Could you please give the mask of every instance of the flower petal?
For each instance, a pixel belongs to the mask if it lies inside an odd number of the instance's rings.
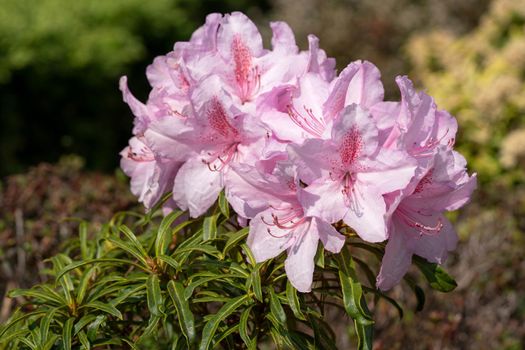
[[[222,176],[221,172],[210,170],[207,164],[203,163],[200,157],[196,156],[189,159],[180,169],[175,179],[173,191],[173,197],[179,207],[184,210],[189,209],[190,217],[198,217],[207,211],[213,204],[216,200],[222,188],[221,180]]]
[[[315,267],[314,259],[317,249],[319,238],[316,225],[304,224],[303,232],[295,234],[297,239],[287,252],[288,255],[285,261],[285,271],[292,285],[300,292],[310,292],[313,279],[313,274]]]

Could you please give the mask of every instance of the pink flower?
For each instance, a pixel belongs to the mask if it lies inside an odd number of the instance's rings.
[[[281,163],[276,168],[273,174],[262,174],[252,167],[238,167],[235,172],[240,177],[229,189],[233,194],[244,201],[247,206],[260,208],[258,213],[251,217],[248,244],[258,263],[277,256],[286,250],[285,270],[290,281],[295,288],[302,292],[310,292],[312,283],[314,268],[314,259],[317,249],[318,241],[321,240],[328,251],[335,253],[339,252],[344,244],[344,237],[328,223],[319,218],[306,216],[298,199],[298,191],[300,187],[295,171],[289,163]]]
[[[419,255],[431,262],[442,264],[446,259],[449,251],[455,250],[457,242],[457,236],[451,224],[443,214],[444,211],[455,210],[466,204],[476,186],[476,174],[469,177],[466,171],[466,160],[456,152],[441,146],[432,160],[426,168],[422,168],[403,194],[390,194],[389,202],[399,202],[391,207],[390,234],[380,272],[377,278],[377,286],[382,290],[388,290],[400,281],[409,268],[413,254]]]
[[[356,105],[351,105],[343,110],[332,130],[331,139],[326,140],[318,139],[307,140],[302,146],[291,144],[289,150],[291,160],[298,166],[300,179],[308,185],[300,199],[308,215],[320,218],[330,223],[334,223],[342,219],[345,223],[351,227],[365,240],[371,242],[384,241],[387,237],[386,223],[385,221],[386,207],[383,194],[403,189],[414,175],[415,163],[401,151],[382,149],[378,143],[378,132],[371,115]]]
[[[151,208],[169,188],[181,163],[168,160],[156,157],[151,150],[146,144],[143,138],[134,137],[130,139],[129,146],[124,149],[121,153],[121,167],[126,174],[131,177],[131,191],[147,209]]]
[[[219,78],[215,76],[210,76],[192,92],[191,100],[195,115],[194,119],[188,121],[189,129],[180,135],[179,141],[185,143],[195,151],[183,165],[176,176],[173,191],[175,201],[180,208],[184,210],[189,209],[191,217],[201,216],[215,201],[220,191],[229,181],[230,165],[235,164],[254,164],[259,157],[266,132],[257,122],[236,108],[231,96],[222,88],[222,84]]]

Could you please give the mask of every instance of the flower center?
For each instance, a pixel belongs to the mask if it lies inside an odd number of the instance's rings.
[[[353,164],[359,157],[363,147],[363,142],[361,134],[355,126],[351,126],[353,127],[344,135],[341,145],[339,149],[339,154],[343,165],[348,166]]]
[[[252,66],[252,56],[249,48],[244,43],[239,34],[235,34],[231,45],[231,49],[234,62],[234,69],[235,79],[239,89],[239,94],[243,104],[251,99],[252,95],[260,86],[260,74],[258,66]]]

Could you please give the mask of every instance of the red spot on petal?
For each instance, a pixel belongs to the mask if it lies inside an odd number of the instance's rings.
[[[210,102],[207,112],[209,123],[212,128],[223,137],[233,137],[238,135],[238,131],[229,123],[227,114],[223,106],[219,100],[215,96]]]
[[[345,135],[339,150],[340,156],[342,163],[346,166],[353,164],[360,154],[363,146],[363,142],[362,137],[360,133],[354,125]]]

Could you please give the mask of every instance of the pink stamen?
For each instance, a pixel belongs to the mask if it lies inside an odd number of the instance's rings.
[[[405,209],[398,207],[396,212],[408,226],[418,229],[420,234],[421,235],[425,234],[430,235],[434,235],[438,234],[441,230],[443,226],[443,224],[440,218],[438,218],[437,223],[433,226],[429,226],[422,223],[418,221],[411,217]],[[426,215],[429,216],[431,215]]]
[[[286,106],[288,114],[293,122],[304,130],[310,134],[315,137],[321,137],[325,129],[325,124],[316,117],[313,113],[312,109],[307,107],[303,105],[303,109],[306,111],[307,117],[298,112],[296,108],[291,103]]]

